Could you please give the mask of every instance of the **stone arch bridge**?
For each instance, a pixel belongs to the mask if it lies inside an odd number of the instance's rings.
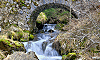
[[[71,13],[75,18],[78,18],[78,14],[76,10],[75,12],[75,9],[72,8],[72,6],[70,6],[70,3],[69,5],[70,1],[62,0],[34,0],[32,1],[36,4],[32,4],[33,6],[34,7],[31,9],[34,9],[30,11],[32,12],[30,17],[31,19],[31,26],[30,24],[31,31],[36,31],[38,29],[33,27],[36,27],[36,20],[40,12],[44,11],[45,9],[54,8],[59,8],[64,9],[70,12],[70,7],[71,7]]]
[[[25,27],[26,30],[30,30],[33,31],[34,30],[35,32],[36,28],[36,19],[39,13],[46,9],[53,8],[60,8],[64,9],[68,11],[70,11],[70,7],[71,7],[71,14],[76,18],[81,18],[79,17],[83,14],[83,15],[87,12],[83,12],[82,14],[81,8],[82,10],[82,5],[81,7],[82,3],[80,0],[76,0],[72,2],[71,1],[71,6],[70,4],[70,0],[24,0],[26,5],[28,5],[32,8],[27,9],[29,8],[23,6],[18,12],[22,15],[21,20],[22,18],[24,22],[20,23],[19,22],[19,27],[21,24],[24,28]],[[7,0],[11,3],[16,3],[12,1],[14,0]],[[84,3],[88,0],[81,0],[85,2]],[[30,20],[30,23],[27,24],[27,22],[29,22]]]

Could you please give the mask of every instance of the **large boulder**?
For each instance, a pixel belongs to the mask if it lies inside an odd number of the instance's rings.
[[[8,57],[3,60],[38,60],[38,59],[35,54],[34,52],[31,52],[27,54],[23,52],[14,52],[13,54],[6,56]]]
[[[26,52],[26,51],[23,44],[17,41],[15,41],[8,39],[3,39],[5,38],[1,39],[0,40],[0,50],[3,51],[4,55],[7,56],[9,54],[13,53],[15,51],[21,51]]]
[[[21,28],[13,26],[11,26],[10,29],[10,31],[8,31],[7,37],[10,39],[17,41],[23,42],[31,40],[35,39],[33,38],[35,37],[31,34],[30,34],[28,30],[22,30]]]

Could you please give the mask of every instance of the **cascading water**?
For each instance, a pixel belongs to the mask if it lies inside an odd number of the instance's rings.
[[[34,41],[24,42],[23,43],[24,45],[27,52],[27,53],[31,51],[35,52],[39,60],[61,60],[62,59],[62,55],[61,57],[57,52],[57,51],[52,48],[52,44],[55,38],[57,37],[58,33],[56,30],[54,30],[56,24],[44,24],[44,26],[42,30],[46,33],[41,33],[37,34],[38,39],[36,40],[38,41],[32,42]],[[50,33],[52,32],[48,32],[49,30],[53,30],[55,32]]]

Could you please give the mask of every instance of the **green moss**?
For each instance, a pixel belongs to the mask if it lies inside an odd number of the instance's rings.
[[[16,26],[18,25],[14,24],[9,25],[11,26],[18,27]]]
[[[92,53],[99,53],[99,51],[95,51]]]
[[[0,60],[3,60],[4,58],[5,57],[0,54]]]
[[[15,45],[20,47],[24,45],[22,43],[20,44],[19,42],[15,42]]]
[[[100,12],[98,13],[99,15],[100,13]]]
[[[22,32],[16,32],[17,36],[17,40],[21,40],[19,39],[22,38],[23,34]]]
[[[36,21],[37,23],[42,24],[42,22],[38,21]]]
[[[5,39],[0,39],[0,42],[3,42],[7,44],[8,46],[12,47],[14,46],[10,44],[11,42],[9,40]]]
[[[11,38],[13,41],[13,36]]]
[[[46,21],[47,19],[47,17],[45,13],[41,12],[38,17],[36,21],[38,23],[42,23]]]
[[[21,40],[19,39],[23,37],[23,33],[21,32],[8,32],[8,38],[15,40]]]
[[[61,16],[67,13],[69,13],[69,11],[65,11],[61,13],[58,14]]]
[[[9,44],[11,43],[7,40],[4,41],[8,44]]]
[[[62,60],[75,60],[76,56],[76,53],[68,53],[67,55],[63,55],[62,58]]]
[[[61,30],[63,28],[61,27],[65,27],[63,26],[65,25],[60,23],[56,25],[55,28]]]
[[[23,4],[26,2],[21,0],[19,1]]]
[[[75,1],[77,0],[73,0],[71,1]]]
[[[13,47],[13,45],[9,44],[7,44],[11,47]]]
[[[25,33],[29,33],[29,31],[27,30],[22,31]]]
[[[33,38],[35,37],[31,34],[30,33],[29,40],[35,39]]]
[[[23,38],[21,38],[20,40],[21,42],[25,42],[28,41]]]
[[[56,11],[54,8],[49,8],[51,9],[47,9],[43,11],[46,15],[47,17],[50,16],[56,16],[53,14],[57,12]]]
[[[90,48],[90,51],[93,52],[95,48]]]
[[[63,55],[62,58],[62,60],[65,60],[67,57],[67,55]]]
[[[0,39],[0,42],[4,42],[5,43],[10,44],[10,41],[5,39]]]
[[[2,4],[1,0],[0,2],[0,6]]]

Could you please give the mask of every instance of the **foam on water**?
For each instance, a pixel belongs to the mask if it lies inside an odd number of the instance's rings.
[[[61,60],[62,59],[62,55],[61,57],[56,50],[52,48],[53,40],[54,39],[57,37],[58,31],[57,33],[54,29],[56,24],[44,24],[43,30],[47,32],[48,31],[51,30],[53,30],[55,31],[54,32],[52,33],[48,33],[50,32],[46,33],[39,33],[38,36],[38,40],[34,42],[32,41],[27,42],[23,42],[24,45],[27,52],[27,53],[31,51],[35,52],[39,60]],[[51,36],[52,36],[52,37],[51,38]],[[52,42],[51,43],[51,41],[52,41]]]

